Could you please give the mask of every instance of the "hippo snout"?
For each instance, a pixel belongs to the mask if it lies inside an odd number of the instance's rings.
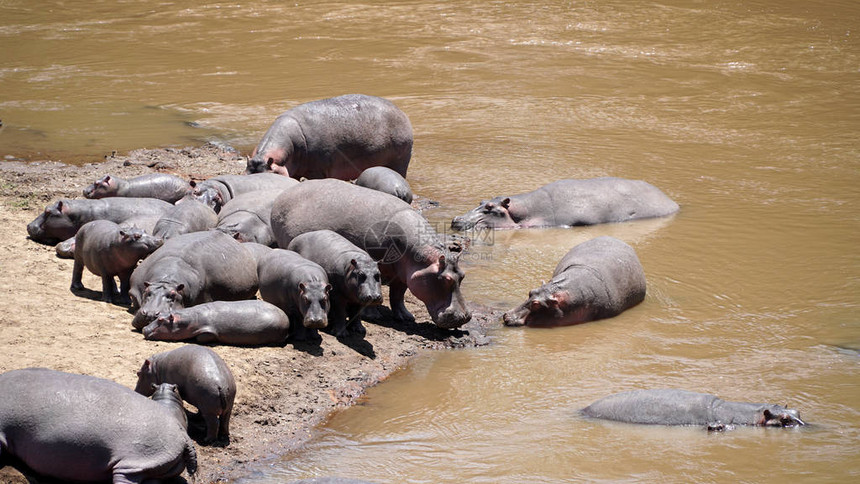
[[[303,326],[307,328],[314,329],[322,329],[328,327],[328,322],[326,317],[314,317],[306,316],[303,321]]]
[[[471,320],[471,312],[463,308],[463,310],[451,310],[442,312],[432,318],[437,327],[448,329],[455,329],[465,324]]]
[[[525,326],[525,314],[519,312],[515,310],[513,310],[504,313],[502,317],[503,322],[505,326]]]
[[[362,295],[359,299],[361,304],[366,306],[373,305],[379,305],[383,303],[383,295],[379,292],[373,292],[373,293]]]
[[[451,226],[453,230],[463,231],[471,229],[476,225],[473,221],[468,220],[462,216],[455,216],[452,221]]]

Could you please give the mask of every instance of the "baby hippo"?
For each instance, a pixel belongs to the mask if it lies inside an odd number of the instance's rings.
[[[320,340],[317,330],[328,326],[328,314],[330,307],[330,294],[332,287],[323,268],[293,251],[282,249],[274,249],[259,260],[258,267],[259,288],[262,299],[273,304],[283,310],[290,319],[290,337],[295,340]]]
[[[265,301],[253,300],[243,301],[216,301],[171,311],[168,315],[162,315],[141,330],[146,340],[176,341],[194,339],[200,343],[220,343],[236,345],[278,345],[283,343],[289,335],[289,319],[281,309]]]
[[[153,385],[153,392],[151,399],[157,402],[163,406],[173,415],[186,431],[188,427],[187,417],[177,385],[168,383],[163,383],[159,385]]]
[[[139,260],[144,258],[162,245],[163,240],[149,235],[139,228],[122,228],[114,222],[103,220],[96,220],[84,224],[75,236],[74,262],[71,286],[72,291],[83,290],[82,276],[84,267],[102,279],[103,302],[130,304],[129,292],[131,275]],[[118,295],[114,275],[120,278],[120,290]]]
[[[341,235],[329,230],[319,230],[305,233],[293,238],[287,249],[292,250],[304,257],[318,264],[324,269],[333,288],[330,299],[329,324],[332,333],[337,337],[345,336],[349,333],[364,335],[366,331],[361,324],[359,313],[364,307],[382,304],[381,277],[377,263],[363,250],[353,244]]]
[[[83,190],[84,197],[90,199],[99,199],[109,197],[124,197],[155,198],[174,203],[185,196],[191,189],[189,182],[173,175],[158,173],[152,173],[129,179],[125,179],[109,174],[91,184]]]
[[[608,396],[593,403],[580,412],[587,417],[642,424],[673,425],[707,425],[709,430],[722,430],[737,425],[790,427],[806,425],[796,411],[777,405],[725,401],[713,395],[674,389],[655,389],[624,392]]]
[[[355,181],[356,185],[372,189],[393,195],[399,198],[407,203],[411,204],[413,199],[413,194],[410,186],[403,176],[390,168],[382,166],[376,166],[365,169]]]
[[[156,354],[146,359],[138,373],[138,379],[135,391],[145,396],[151,395],[154,391],[153,385],[164,383],[176,384],[182,399],[195,406],[205,422],[206,434],[204,442],[210,443],[217,439],[223,439],[229,442],[229,424],[236,392],[236,387],[233,375],[226,363],[211,349],[191,344],[166,352]]]

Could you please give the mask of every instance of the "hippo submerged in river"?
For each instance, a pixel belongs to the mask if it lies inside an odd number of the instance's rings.
[[[608,177],[583,180],[559,180],[524,194],[492,198],[464,215],[455,217],[451,225],[454,230],[461,230],[488,228],[503,229],[591,225],[665,216],[679,211],[678,205],[657,188],[645,181]]]
[[[413,141],[412,127],[406,114],[389,101],[379,97],[357,94],[352,94],[305,103],[286,111],[277,118],[258,144],[247,163],[246,173],[273,171],[298,179],[335,178],[345,180],[355,179],[367,168],[374,166],[385,166],[405,177],[411,156]]]
[[[641,302],[645,298],[646,282],[644,271],[632,247],[620,240],[606,235],[581,243],[570,250],[557,265],[550,281],[531,291],[527,300],[519,306],[505,313],[503,317],[504,324],[510,326],[536,326],[545,327],[571,325],[615,316]]]
[[[674,389],[654,389],[624,392],[608,396],[593,403],[580,412],[587,417],[642,424],[673,425],[707,425],[710,430],[721,430],[736,425],[787,427],[801,426],[805,424],[796,411],[777,405],[725,401],[713,395]]]

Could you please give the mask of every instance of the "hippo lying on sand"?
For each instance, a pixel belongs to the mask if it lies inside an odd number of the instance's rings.
[[[265,134],[248,161],[246,173],[257,173],[272,171],[298,179],[305,178],[310,179],[333,178],[344,180],[355,180],[364,170],[372,166],[385,166],[405,177],[411,156],[413,141],[412,127],[406,114],[389,101],[378,97],[356,94],[314,101],[294,107],[280,115]]]
[[[221,207],[239,195],[260,190],[283,190],[298,184],[298,180],[272,173],[258,173],[250,175],[221,175],[196,183],[192,183],[192,196],[201,202],[207,205],[216,212],[220,212]]]
[[[622,222],[639,219],[666,216],[679,211],[678,205],[657,188],[645,181],[607,177],[585,180],[562,180],[551,183],[528,193],[504,197],[496,197],[488,201],[484,201],[476,208],[462,216],[454,217],[451,227],[456,230],[462,230],[486,228],[505,229],[587,225]]]
[[[172,311],[166,315],[162,315],[141,330],[147,340],[177,341],[193,339],[201,343],[220,343],[238,345],[280,345],[287,339],[289,330],[289,319],[281,309],[265,301],[250,300],[246,301],[215,301]]]
[[[271,209],[274,201],[284,190],[278,190],[260,190],[242,194],[235,197],[223,206],[217,216],[217,229],[230,235],[240,242],[252,242],[268,246],[277,246],[270,224]]]
[[[529,293],[529,297],[522,305],[505,313],[503,317],[504,324],[510,326],[538,326],[545,327],[570,325],[615,316],[641,302],[645,297],[646,281],[644,271],[633,248],[614,237],[602,236],[580,244],[571,249],[558,264],[550,281]]]
[[[190,197],[188,197],[176,205],[157,221],[153,230],[153,234],[166,240],[180,234],[210,230],[217,224],[218,216],[212,208]]]
[[[191,476],[197,469],[196,452],[193,443],[180,424],[164,406],[114,382],[90,376],[72,374],[41,368],[30,368],[0,373],[0,453],[12,454],[39,475],[75,482],[112,482],[116,484],[128,484],[179,476],[185,468]]]
[[[608,396],[593,403],[580,411],[587,417],[642,424],[673,425],[707,425],[709,429],[720,430],[736,425],[790,427],[806,425],[796,411],[776,405],[724,401],[713,395],[673,389],[655,389],[624,392]]]
[[[185,196],[192,189],[188,181],[173,175],[158,173],[152,173],[129,179],[125,179],[112,175],[106,175],[83,190],[84,197],[90,199],[97,199],[113,197],[154,198],[174,203]]]

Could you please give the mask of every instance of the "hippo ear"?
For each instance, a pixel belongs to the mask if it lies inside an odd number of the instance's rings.
[[[181,283],[176,286],[176,292],[181,293],[184,291],[185,285]]]
[[[445,255],[440,255],[438,259],[439,269],[440,273],[444,271],[446,267],[446,259]]]
[[[158,386],[157,384],[153,383],[151,384],[151,388],[153,391],[157,390]]]
[[[124,241],[128,239],[129,237],[128,233],[123,229],[120,229],[119,234],[122,240]]]
[[[331,284],[326,284],[325,289],[326,294],[328,295],[330,292],[332,288]]]
[[[302,282],[300,282],[298,286],[300,292],[303,293],[305,292],[306,287],[304,283]]]
[[[506,198],[502,200],[500,204],[503,208],[508,209],[510,205],[510,198]]]
[[[270,169],[274,163],[274,159],[271,157],[269,157],[266,162],[266,166]]]
[[[149,288],[151,284],[150,282],[144,282],[144,288]]]
[[[196,188],[197,186],[197,184],[193,179],[189,181],[189,184],[191,188]]]
[[[357,260],[353,258],[353,259],[350,260],[350,266],[352,270],[354,270],[358,268]]]

